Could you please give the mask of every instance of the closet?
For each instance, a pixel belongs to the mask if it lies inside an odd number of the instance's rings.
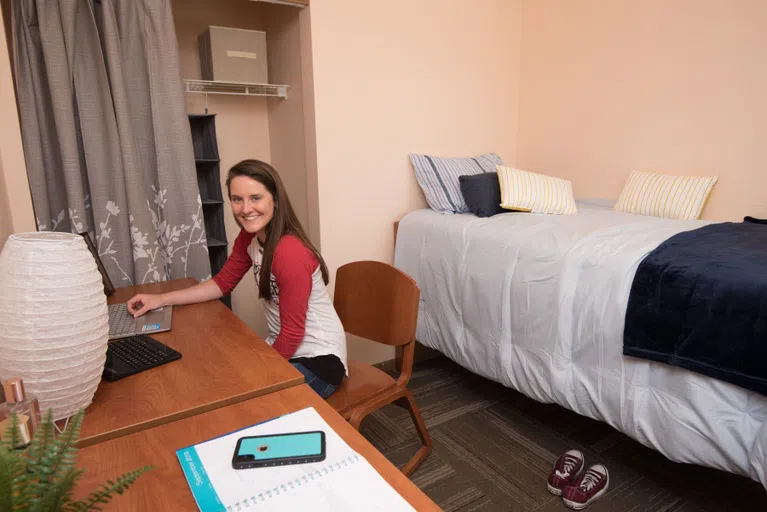
[[[277,169],[285,184],[297,215],[313,242],[319,246],[319,234],[316,181],[316,170],[313,166],[315,152],[313,106],[312,102],[309,15],[308,1],[285,0],[172,0],[173,12],[188,114],[194,140],[205,123],[215,136],[215,154],[196,155],[198,182],[203,200],[213,276],[227,258],[239,229],[231,214],[225,183],[228,169],[241,160],[252,158],[269,162]],[[231,82],[210,82],[202,81],[198,37],[210,26],[266,31],[269,84],[247,84]],[[259,302],[253,283],[243,283],[233,292],[232,309],[257,332],[263,331],[259,312],[253,310],[253,304]]]

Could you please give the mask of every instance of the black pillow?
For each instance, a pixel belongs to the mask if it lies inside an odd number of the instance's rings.
[[[474,175],[463,175],[459,176],[459,187],[466,203],[470,211],[478,217],[488,217],[508,211],[500,206],[501,200],[499,183],[497,173],[493,172],[488,172]]]

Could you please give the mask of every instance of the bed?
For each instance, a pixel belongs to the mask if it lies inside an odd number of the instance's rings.
[[[767,485],[767,396],[733,384],[675,366],[624,355],[623,339],[627,308],[633,279],[642,261],[668,238],[706,226],[707,221],[681,221],[613,212],[608,201],[578,201],[578,216],[541,215],[510,212],[483,219],[470,214],[446,215],[427,209],[410,212],[398,224],[394,264],[414,278],[421,289],[417,341],[439,351],[472,372],[501,383],[539,401],[556,404],[608,424],[675,461],[703,465],[746,476]]]

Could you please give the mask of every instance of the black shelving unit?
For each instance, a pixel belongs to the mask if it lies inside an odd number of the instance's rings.
[[[208,249],[212,275],[216,274],[223,267],[228,255],[228,244],[226,235],[224,213],[224,203],[222,195],[220,172],[220,163],[217,145],[215,122],[215,114],[189,114],[189,120],[193,144],[197,178],[205,224]],[[231,296],[226,296],[221,299],[231,310]]]

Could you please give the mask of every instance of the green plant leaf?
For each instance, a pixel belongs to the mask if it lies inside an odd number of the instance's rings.
[[[26,453],[27,465],[27,478],[20,490],[18,500],[28,506],[30,510],[40,510],[41,497],[47,485],[51,471],[49,466],[55,433],[55,427],[53,419],[52,410],[49,409],[44,417],[42,422],[34,434],[32,441]]]
[[[46,488],[45,493],[41,498],[41,510],[48,511],[60,511],[65,505],[71,501],[75,486],[83,471],[71,468],[58,479]]]
[[[81,409],[71,418],[67,430],[57,438],[51,409],[49,410],[40,426],[37,430],[29,447],[25,450],[13,449],[18,443],[18,418],[13,417],[6,436],[0,444],[0,511],[27,512],[50,512],[100,510],[99,506],[108,503],[115,494],[122,494],[135,482],[137,478],[152,467],[144,467],[121,476],[115,481],[109,481],[98,490],[90,494],[86,500],[73,502],[72,496],[83,471],[75,468],[78,442],[84,413]]]
[[[49,409],[46,414],[41,424],[35,432],[31,443],[28,449],[29,471],[37,476],[40,466],[44,467],[44,464],[50,444],[53,442],[55,430],[52,413],[52,409]]]
[[[22,467],[22,462],[17,458],[15,454],[11,452],[3,445],[0,449],[0,510],[13,510],[14,484],[14,477],[19,472],[19,468]]]
[[[57,479],[75,465],[77,449],[75,446],[79,437],[83,415],[83,410],[81,409],[70,419],[69,426],[59,438],[55,439],[53,443],[53,448],[50,463],[50,474],[51,478]]]
[[[124,474],[119,477],[116,482],[110,480],[97,491],[91,493],[85,501],[78,501],[68,505],[65,512],[82,512],[94,510],[101,510],[96,506],[99,504],[106,504],[111,500],[114,494],[122,494],[144,473],[153,468],[150,466],[145,466],[136,470]]]
[[[13,450],[16,445],[18,445],[19,436],[18,427],[18,418],[15,412],[10,415],[8,425],[4,434],[3,439],[0,445],[8,449],[9,450]]]
[[[21,497],[26,490],[29,479],[27,471],[27,460],[23,450],[13,448],[19,444],[20,438],[18,427],[18,417],[13,413],[3,441],[0,445],[0,488],[0,510],[27,511],[29,506]]]

